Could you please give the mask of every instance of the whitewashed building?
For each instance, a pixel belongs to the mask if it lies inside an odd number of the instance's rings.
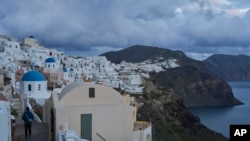
[[[58,71],[59,66],[55,59],[53,58],[47,58],[45,61],[45,65],[44,70],[47,71],[52,72],[50,71],[55,72],[57,69]]]
[[[21,80],[20,85],[20,89],[21,93],[23,96],[25,102],[24,104],[30,101],[28,100],[32,98],[38,100],[37,102],[39,102],[39,99],[42,102],[44,102],[45,99],[49,98],[51,94],[47,92],[47,81],[42,74],[38,71],[36,71],[32,70],[24,74]],[[38,104],[42,104],[44,103],[40,103]]]
[[[11,141],[11,126],[10,113],[10,109],[9,102],[5,101],[0,101],[0,126],[1,124],[0,133],[1,141]]]
[[[93,140],[102,140],[103,137],[105,140],[114,141],[132,141],[134,123],[133,122],[133,107],[128,105],[120,94],[112,88],[106,86],[85,82],[87,83],[72,83],[64,88],[59,94],[53,93],[51,98],[47,101],[45,106],[47,115],[44,119],[46,119],[50,129],[51,130],[50,137],[54,138],[59,131],[61,126],[65,124],[66,128],[74,130],[82,139]]]

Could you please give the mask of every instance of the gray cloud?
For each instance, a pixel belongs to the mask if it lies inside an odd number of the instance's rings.
[[[91,54],[104,52],[107,50],[122,48],[136,44],[150,45],[182,50],[186,52],[207,53],[213,53],[220,52],[220,47],[230,50],[237,49],[238,47],[245,48],[250,48],[250,42],[248,38],[250,34],[250,12],[242,13],[240,10],[247,8],[247,1],[227,0],[215,1],[217,0],[178,0],[137,0],[109,0],[105,1],[101,0],[76,0],[72,1],[64,0],[46,0],[42,1],[34,0],[26,0],[21,2],[17,2],[13,0],[0,0],[0,34],[6,34],[20,39],[32,35],[39,39],[42,44],[48,47],[58,48],[62,47],[68,50],[81,50]]]

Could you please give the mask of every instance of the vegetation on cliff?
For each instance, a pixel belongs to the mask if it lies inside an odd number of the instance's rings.
[[[242,103],[234,97],[232,93],[232,90],[226,82],[219,78],[208,70],[203,62],[194,60],[188,57],[182,51],[172,51],[167,49],[137,45],[115,52],[109,52],[101,55],[107,57],[107,59],[114,63],[120,63],[121,61],[125,61],[135,63],[153,59],[158,57],[162,57],[165,59],[175,58],[180,67],[168,69],[157,73],[152,71],[150,74],[150,78],[144,80],[144,95],[136,96],[136,100],[140,103],[143,103],[143,106],[139,108],[138,115],[138,120],[146,120],[152,122],[152,132],[154,141],[221,141],[225,141],[229,140],[222,135],[211,130],[201,124],[198,117],[192,115],[185,107],[210,106],[228,106],[240,104]]]
[[[173,94],[173,90],[169,88],[163,88],[159,89],[156,85],[153,84],[151,80],[145,80],[145,87],[144,91],[145,93],[141,96],[137,96],[137,101],[145,104],[139,109],[138,114],[139,115],[138,120],[147,120],[152,122],[152,127],[153,141],[211,141],[225,141],[229,140],[222,135],[211,130],[201,124],[198,117],[194,116],[188,111],[183,103],[183,101]]]
[[[176,59],[180,67],[170,69],[157,73],[151,73],[152,81],[157,84],[160,88],[164,88],[164,87],[173,89],[174,94],[176,94],[179,98],[183,99],[185,106],[191,107],[210,106],[229,106],[233,105],[242,104],[241,102],[234,97],[232,91],[230,87],[226,82],[219,78],[208,70],[203,62],[192,59],[186,56],[183,52],[179,51],[173,51],[168,49],[146,46],[136,45],[125,49],[114,52],[110,52],[102,54],[102,55],[107,57],[108,60],[115,63],[119,63],[124,60],[128,62],[134,62],[132,63],[141,62],[147,60],[153,60],[154,58],[161,57],[165,59],[169,59],[172,58]]]
[[[176,68],[157,73],[151,73],[151,81],[156,84],[160,88],[168,88],[172,89],[175,95],[184,100],[185,106],[189,107],[212,106],[231,106],[239,104],[243,104],[233,96],[232,90],[230,86],[224,81],[213,76],[206,72],[201,71],[195,67],[191,66],[182,66],[177,68]]]

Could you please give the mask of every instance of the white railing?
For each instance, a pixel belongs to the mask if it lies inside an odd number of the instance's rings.
[[[87,141],[89,140],[81,139],[80,139],[76,132],[73,130],[69,130],[65,125],[61,125],[60,128],[60,130],[58,134],[57,135],[57,141]]]
[[[30,110],[33,114],[35,122],[36,121],[40,123],[42,122],[38,115],[34,112],[30,103],[28,101],[27,104],[27,108],[28,106]]]

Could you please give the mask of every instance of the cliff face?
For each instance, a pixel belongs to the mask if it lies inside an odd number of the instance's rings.
[[[114,63],[119,63],[124,60],[133,63],[140,62],[158,57],[161,57],[165,59],[174,58],[181,67],[169,69],[158,73],[151,73],[149,79],[145,80],[144,85],[144,94],[136,97],[136,101],[144,103],[138,112],[138,120],[152,121],[152,125],[153,141],[223,141],[229,140],[220,134],[210,130],[208,128],[201,124],[198,117],[192,115],[186,108],[186,106],[190,107],[205,106],[220,106],[241,104],[241,102],[234,98],[230,86],[224,81],[217,77],[208,70],[203,62],[194,60],[187,57],[182,51],[173,51],[166,49],[137,45],[115,52],[109,52],[101,55],[107,57],[107,59]]]
[[[180,98],[184,100],[184,104],[188,107],[212,106],[230,106],[239,104],[243,104],[234,97],[231,88],[227,83],[222,80],[215,77],[206,72],[203,72],[196,68],[192,66],[185,66],[177,68],[168,70],[163,72],[155,73],[151,73],[151,81],[156,84],[158,88],[168,88],[172,89],[174,93]]]
[[[218,54],[216,55],[210,56],[210,57],[203,61],[203,62],[209,70],[215,74],[220,78],[229,81],[249,81],[250,79],[250,57],[245,55],[240,55],[234,56],[236,55],[230,55]]]
[[[181,67],[176,68],[172,69],[168,69],[165,71],[157,73],[151,73],[151,81],[156,84],[160,88],[171,88],[176,95],[180,98],[184,100],[184,104],[189,107],[210,106],[228,106],[240,104],[242,103],[233,96],[232,91],[230,87],[226,82],[219,78],[209,70],[207,68],[203,62],[194,60],[186,56],[183,52],[179,51],[174,51],[166,49],[154,47],[136,45],[116,52],[109,52],[102,55],[106,56],[111,62],[118,63],[124,60],[128,62],[140,62],[151,59],[151,60],[157,57],[161,57],[165,59],[174,58]]]
[[[137,102],[142,102],[145,104],[138,110],[139,120],[147,120],[153,122],[152,127],[153,141],[209,141],[213,140],[214,141],[226,141],[229,140],[222,135],[213,131],[209,130],[208,128],[201,124],[198,117],[194,116],[188,111],[184,105],[182,100],[180,99],[174,94],[172,89],[166,88],[159,89],[158,87],[151,82],[153,81],[145,80],[145,87],[143,96],[137,97]]]

